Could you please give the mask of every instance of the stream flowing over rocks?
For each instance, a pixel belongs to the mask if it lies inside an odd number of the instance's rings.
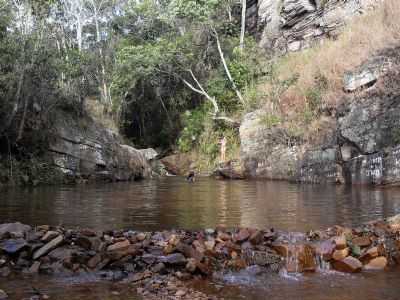
[[[240,128],[241,146],[241,159],[244,172],[247,177],[254,177],[285,180],[312,183],[335,183],[358,184],[387,185],[398,185],[400,181],[400,136],[399,132],[400,100],[400,83],[399,79],[400,65],[400,49],[396,47],[387,49],[376,55],[352,72],[347,73],[344,79],[344,89],[349,92],[342,101],[342,105],[329,115],[323,116],[325,131],[318,133],[320,137],[318,142],[311,143],[294,143],[288,139],[288,135],[284,128],[277,127],[267,128],[262,123],[262,116],[266,114],[262,109],[245,115],[244,119]]]
[[[215,273],[238,271],[256,265],[259,273],[293,273],[316,272],[329,269],[339,272],[350,273],[373,271],[383,271],[400,262],[400,215],[388,219],[370,222],[355,228],[336,226],[323,230],[310,231],[306,233],[283,232],[272,229],[264,230],[249,228],[228,229],[224,227],[195,231],[176,230],[152,232],[141,232],[129,230],[115,230],[99,232],[88,229],[69,229],[44,225],[33,228],[20,223],[0,224],[0,276],[12,279],[18,275],[31,276],[38,274],[72,276],[91,273],[135,286],[137,292],[147,299],[217,299],[190,288],[190,282],[195,278],[212,279]],[[8,290],[0,291],[0,299],[7,299]]]

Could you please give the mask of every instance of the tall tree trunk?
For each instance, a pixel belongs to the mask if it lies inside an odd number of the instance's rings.
[[[246,16],[247,4],[247,0],[242,0],[242,8],[241,25],[240,43],[240,50],[243,51],[244,47],[245,28],[246,26]]]

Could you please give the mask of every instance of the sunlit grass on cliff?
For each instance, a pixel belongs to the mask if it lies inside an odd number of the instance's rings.
[[[344,28],[342,33],[334,40],[325,40],[311,48],[300,52],[292,53],[280,58],[276,62],[276,75],[280,80],[284,80],[298,73],[298,80],[281,95],[279,101],[282,112],[286,114],[302,111],[307,104],[309,94],[315,89],[316,77],[325,78],[328,84],[321,94],[321,105],[334,107],[338,105],[344,94],[343,89],[343,76],[346,71],[351,71],[380,50],[395,45],[400,42],[400,6],[398,0],[386,0],[382,6],[354,19]],[[274,87],[268,84],[259,87],[267,92]]]

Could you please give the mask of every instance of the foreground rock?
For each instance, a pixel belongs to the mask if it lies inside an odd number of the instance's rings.
[[[61,274],[72,275],[84,272],[113,272],[113,278],[135,285],[139,293],[147,299],[208,299],[206,295],[188,288],[185,282],[197,278],[210,278],[214,272],[223,272],[227,270],[239,270],[256,264],[262,272],[278,272],[282,269],[292,272],[314,272],[327,264],[337,271],[351,273],[384,270],[394,264],[400,264],[400,215],[384,221],[371,222],[354,229],[336,226],[323,231],[312,231],[306,234],[278,232],[272,230],[260,230],[248,228],[227,229],[221,226],[215,229],[192,231],[175,230],[156,232],[144,232],[113,230],[98,233],[89,229],[73,230],[60,227],[42,226],[34,228],[17,223],[0,225],[3,230],[3,234],[0,240],[0,274],[6,277],[12,274]],[[10,231],[15,229],[23,231]]]

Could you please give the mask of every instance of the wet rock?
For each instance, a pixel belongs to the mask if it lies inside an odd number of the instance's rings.
[[[331,260],[336,247],[336,244],[331,240],[326,240],[319,244],[316,250],[316,253],[322,257],[325,261],[327,261]]]
[[[166,269],[166,267],[164,263],[160,263],[156,264],[152,269],[152,272],[156,273],[160,273]]]
[[[259,244],[263,241],[264,233],[262,231],[258,230],[256,230],[256,231],[252,233],[249,239],[249,240],[253,245],[257,245]]]
[[[363,266],[361,262],[357,259],[353,257],[349,256],[339,261],[334,261],[332,264],[333,268],[338,271],[348,273],[354,273],[359,272],[361,271]]]
[[[0,243],[0,249],[10,254],[12,254],[16,253],[22,249],[26,246],[27,246],[27,242],[23,239],[9,239]]]
[[[366,252],[360,256],[360,261],[364,263],[365,264],[369,262],[370,260],[379,256],[379,251],[378,247],[373,247],[369,249]]]
[[[216,243],[215,240],[216,239],[210,238],[208,241],[204,242],[204,243],[206,250],[211,251],[213,251]]]
[[[197,267],[197,263],[195,259],[191,258],[190,257],[187,261],[186,268],[189,272],[194,273],[195,272]]]
[[[8,277],[11,273],[11,271],[9,267],[2,267],[4,268],[0,268],[0,276],[3,277]]]
[[[49,231],[40,239],[44,242],[48,242],[53,239],[57,237],[57,236],[61,234],[60,233],[56,231]]]
[[[371,243],[372,243],[370,238],[366,236],[361,236],[363,237],[356,237],[352,239],[352,244],[356,246],[362,247],[366,247],[371,245]]]
[[[94,269],[99,265],[102,260],[102,258],[101,254],[97,254],[91,258],[87,263],[88,267],[92,269]]]
[[[313,272],[315,271],[317,267],[315,259],[315,250],[312,246],[308,245],[304,245],[299,247],[298,251],[299,271],[302,272]]]
[[[4,300],[8,299],[8,296],[6,292],[0,289],[0,300]]]
[[[333,240],[336,246],[336,249],[340,249],[338,250],[344,249],[348,246],[347,245],[346,237],[343,235],[335,237],[334,236]]]
[[[35,260],[46,254],[50,251],[58,246],[62,243],[64,239],[62,235],[59,236],[49,242],[34,253],[33,258]]]
[[[112,245],[108,246],[107,251],[113,251],[122,250],[128,248],[130,246],[130,242],[127,240],[123,240],[125,241],[118,242]]]
[[[385,269],[388,263],[387,258],[382,256],[380,257],[378,257],[374,258],[367,263],[364,267],[365,270],[381,270]]]
[[[84,249],[89,250],[100,251],[101,249],[102,243],[99,237],[90,237],[86,235],[79,235],[75,241],[76,244]]]
[[[176,254],[171,254],[160,258],[160,261],[166,264],[175,266],[176,265],[185,265],[186,263],[187,262],[185,257],[180,253],[174,253]]]
[[[65,262],[70,261],[74,252],[74,250],[72,249],[60,247],[55,249],[50,252],[49,253],[48,255],[52,260]]]
[[[18,222],[17,223],[13,223],[3,224],[0,225],[0,239],[2,239],[8,235],[8,236],[13,237],[11,236],[18,237],[23,237],[25,233],[29,232],[32,228],[30,226],[22,224]]]
[[[348,256],[349,256],[350,252],[350,249],[348,248],[344,248],[346,249],[336,250],[334,251],[332,257],[334,260],[338,261],[342,260]]]
[[[140,252],[136,245],[130,245],[127,247],[123,248],[119,248],[119,250],[109,251],[107,253],[107,257],[112,261],[120,260],[122,258],[128,256],[135,256],[139,254]]]
[[[34,262],[30,268],[29,267],[28,273],[31,274],[36,274],[40,271],[39,270],[41,263],[39,261],[35,261],[37,262]]]
[[[283,257],[287,257],[287,256],[291,255],[291,253],[289,249],[289,246],[285,244],[276,243],[272,245],[272,249],[274,249],[277,253]]]

